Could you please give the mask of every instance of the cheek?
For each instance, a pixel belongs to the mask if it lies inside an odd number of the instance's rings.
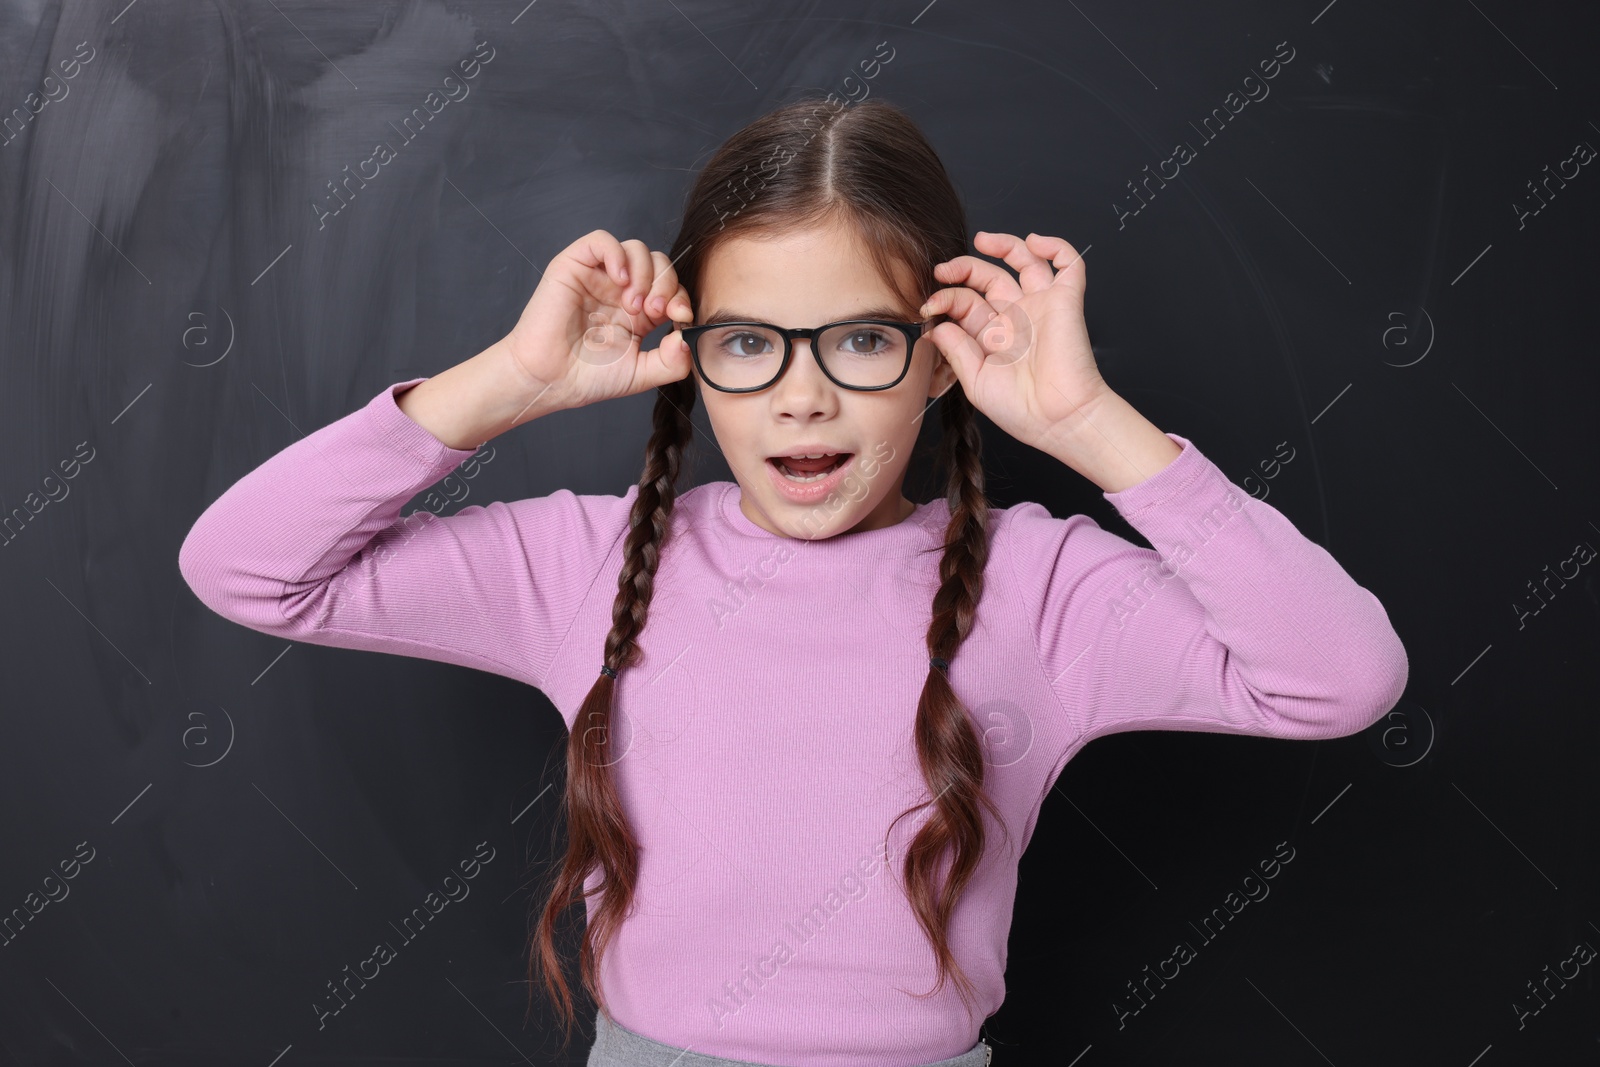
[[[747,406],[739,404],[737,399],[725,396],[702,386],[699,397],[718,447],[726,456],[730,451],[739,452],[750,438],[750,416]]]
[[[709,424],[710,442],[702,432],[695,432],[689,450],[718,451],[730,468],[733,479],[751,487],[752,491],[763,492],[768,476],[762,444],[764,437],[763,419],[768,418],[760,404],[749,402],[744,397],[712,395],[717,391],[702,389],[701,398]]]
[[[917,428],[913,423],[921,409],[921,404],[896,404],[894,412],[883,412],[873,421],[872,428],[862,435],[863,447],[839,492],[848,494],[853,501],[871,495],[882,495],[885,489],[904,468],[917,438]]]
[[[874,474],[869,474],[865,468],[859,466],[847,475],[841,483],[837,491],[840,496],[853,503],[866,499],[871,491],[871,482],[875,480]]]

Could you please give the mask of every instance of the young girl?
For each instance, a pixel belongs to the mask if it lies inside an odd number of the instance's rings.
[[[544,690],[567,724],[566,849],[529,950],[570,1037],[575,1012],[553,933],[566,908],[584,901],[581,983],[599,1008],[589,1065],[973,1065],[990,1062],[979,1024],[1000,1006],[1017,869],[1045,795],[1067,761],[1093,738],[1138,728],[1314,739],[1351,735],[1378,720],[1403,693],[1408,660],[1380,602],[1273,507],[1241,491],[1185,437],[1160,431],[1106,385],[1097,370],[1083,321],[1084,262],[1064,239],[977,232],[975,248],[1013,269],[968,255],[964,210],[934,150],[902,112],[874,100],[841,111],[807,100],[772,112],[731,137],[699,174],[670,255],[596,229],[554,256],[511,334],[433,378],[396,382],[356,411],[289,446],[230,487],[193,525],[178,562],[194,593],[225,618],[284,638],[437,659],[503,674]],[[400,517],[401,507],[496,435],[541,416],[655,388],[654,423],[639,481],[622,496],[570,493]],[[996,511],[986,502],[976,413],[1096,484],[1153,550],[1031,502]],[[938,407],[946,495],[920,504],[901,495],[908,461],[930,408]],[[734,480],[676,489],[698,397]],[[648,352],[640,339],[670,321],[674,328]]]

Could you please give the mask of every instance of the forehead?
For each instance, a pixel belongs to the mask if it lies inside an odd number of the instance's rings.
[[[726,310],[784,326],[808,326],[852,314],[864,308],[905,305],[905,298],[882,276],[855,228],[841,223],[785,233],[744,235],[726,239],[713,248],[702,265],[696,309],[704,317]],[[902,264],[897,264],[903,283],[910,283],[910,271]]]

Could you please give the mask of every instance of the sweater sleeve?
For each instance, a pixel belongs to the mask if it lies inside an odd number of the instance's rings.
[[[1349,576],[1326,550],[1304,537],[1279,510],[1239,489],[1185,437],[1167,433],[1182,451],[1164,470],[1120,492],[1102,494],[1154,548],[1138,546],[1081,515],[1056,520],[1037,502],[1017,505],[1009,520],[1015,572],[1043,577],[1020,583],[1042,670],[1062,713],[1087,737],[1138,729],[1216,732],[1298,739],[1332,738],[1359,732],[1382,717],[1402,696],[1408,677],[1407,654],[1378,599]]]
[[[475,453],[446,446],[397,407],[395,395],[425,379],[419,378],[389,386],[362,408],[294,442],[230,486],[194,523],[179,551],[179,571],[199,599],[219,615],[260,632],[309,643],[400,654],[469,666],[543,687],[576,614],[616,542],[625,534],[635,486],[625,496],[577,495],[564,489],[543,497],[467,506],[449,517],[422,510],[400,519],[404,504]]]

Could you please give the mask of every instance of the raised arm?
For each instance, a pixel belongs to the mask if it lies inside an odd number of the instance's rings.
[[[688,295],[665,254],[596,229],[553,256],[512,332],[482,352],[433,377],[394,384],[361,409],[293,443],[233,485],[198,518],[179,552],[180,571],[200,599],[226,618],[281,637],[343,647],[392,652],[472,666],[543,687],[576,613],[627,529],[637,485],[619,497],[558,491],[545,497],[470,506],[445,519],[424,512],[398,518],[407,500],[460,464],[488,439],[544,414],[638,393],[689,375],[689,353],[676,329],[655,349],[643,350],[641,338],[670,319],[680,324],[694,317]]]
[[[1260,734],[1288,738],[1335,737],[1359,731],[1388,711],[1404,690],[1408,669],[1405,651],[1381,604],[1274,507],[1239,490],[1186,439],[1160,430],[1107,384],[1099,370],[1083,315],[1087,273],[1083,255],[1060,237],[978,232],[974,246],[1020,272],[1015,278],[996,265],[964,255],[934,268],[944,284],[921,308],[921,314],[948,316],[929,335],[954,370],[966,395],[997,427],[1084,475],[1155,548],[1152,552],[1104,530],[1085,515],[1057,521],[1036,503],[1009,508],[1005,522],[1013,573],[1029,611],[1041,668],[1062,709],[1088,735],[1143,728]]]
[[[1240,490],[1185,437],[1167,434],[1182,450],[1166,467],[1136,485],[1103,495],[1155,548],[1145,548],[1105,530],[1086,515],[1057,520],[1038,504],[1018,505],[1007,520],[1016,574],[1025,593],[1041,665],[1064,714],[1087,736],[1137,729],[1191,730],[1305,739],[1338,737],[1358,732],[1383,716],[1402,695],[1409,674],[1406,652],[1377,597],[1354,581],[1325,549],[1304,537],[1276,508]]]
[[[390,385],[362,408],[288,446],[232,485],[197,520],[180,549],[179,570],[198,597],[220,615],[253,629],[290,640],[407,655],[471,666],[541,687],[575,614],[611,550],[624,534],[635,487],[624,496],[580,496],[563,489],[544,497],[468,506],[445,518],[422,509],[400,519],[405,502],[473,455],[473,450],[448,447],[406,414],[398,403],[422,378]]]

